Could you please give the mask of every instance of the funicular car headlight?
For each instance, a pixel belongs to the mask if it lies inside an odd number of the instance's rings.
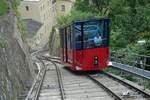
[[[94,58],[94,65],[98,65],[98,61],[99,59],[96,55]]]

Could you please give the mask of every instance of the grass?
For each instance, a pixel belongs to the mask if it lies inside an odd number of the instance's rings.
[[[144,82],[144,86],[148,89],[150,90],[150,82],[149,81],[145,81],[147,82]]]
[[[8,11],[8,5],[6,0],[0,0],[0,16],[5,15]]]
[[[120,75],[120,71],[116,70],[118,69],[109,68],[111,67],[108,68],[104,71],[112,73],[116,75]]]
[[[138,80],[134,77],[131,75],[127,75],[122,77],[130,81],[134,82],[138,82]]]

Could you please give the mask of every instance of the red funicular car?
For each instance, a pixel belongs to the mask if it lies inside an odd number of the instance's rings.
[[[75,21],[71,24],[60,29],[61,47],[61,51],[62,51],[61,55],[61,59],[64,64],[65,64],[73,70],[88,71],[96,71],[105,69],[108,65],[109,61],[109,24],[110,20],[108,18],[105,18],[101,19],[93,19],[89,20]]]

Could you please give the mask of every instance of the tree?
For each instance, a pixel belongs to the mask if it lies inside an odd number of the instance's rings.
[[[117,50],[122,49],[120,50],[128,48],[129,45],[131,45],[136,48],[138,46],[134,46],[136,45],[138,40],[145,39],[147,42],[150,38],[150,1],[148,0],[76,0],[75,6],[74,7],[71,12],[68,16],[64,16],[58,19],[61,25],[63,24],[64,25],[71,22],[71,21],[76,20],[91,18],[95,18],[108,17],[111,19],[111,32],[110,36],[111,38],[110,40],[111,48]],[[145,50],[148,50],[147,46],[146,46]],[[146,45],[150,44],[149,43],[148,41],[148,44],[144,44]]]

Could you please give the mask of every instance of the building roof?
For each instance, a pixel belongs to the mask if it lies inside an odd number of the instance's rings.
[[[77,0],[57,0],[60,1],[66,1],[71,2],[75,2]]]
[[[73,3],[77,0],[52,0],[52,2],[53,4],[60,1],[64,1]]]
[[[60,1],[64,1],[75,2],[77,0],[57,0]],[[42,1],[40,0],[21,0],[24,1]],[[54,2],[56,2],[56,0],[51,1]]]
[[[39,22],[32,19],[24,19],[25,25],[26,23],[28,33],[28,37],[32,38],[33,37],[37,34],[38,30],[40,29],[43,24]]]

